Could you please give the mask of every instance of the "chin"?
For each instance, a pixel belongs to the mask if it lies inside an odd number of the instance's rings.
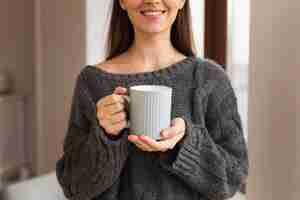
[[[166,29],[162,27],[151,27],[153,28],[148,27],[147,28],[143,28],[139,29],[139,33],[140,32],[147,34],[155,34],[162,33],[166,32]]]

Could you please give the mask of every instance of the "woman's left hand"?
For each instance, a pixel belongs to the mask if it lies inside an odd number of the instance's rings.
[[[134,133],[132,133],[128,136],[128,140],[133,143],[139,148],[144,151],[154,152],[155,151],[159,151],[164,152],[170,149],[173,149],[177,143],[181,141],[185,135],[185,130],[186,126],[185,125],[185,121],[181,118],[177,117],[179,118],[174,118],[171,122],[171,127],[166,128],[161,131],[161,140],[157,141],[147,136],[143,135],[134,135]]]

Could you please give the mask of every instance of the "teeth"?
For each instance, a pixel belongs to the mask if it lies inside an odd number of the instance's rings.
[[[162,11],[145,11],[141,13],[144,15],[150,15],[151,16],[160,15],[164,12]]]

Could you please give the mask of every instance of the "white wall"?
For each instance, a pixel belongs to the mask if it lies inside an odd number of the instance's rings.
[[[299,178],[296,182],[295,175],[299,172],[300,168],[296,168],[296,156],[299,157],[300,152],[296,142],[296,111],[297,111],[295,95],[296,89],[296,69],[299,65],[296,60],[299,55],[299,23],[297,22],[300,17],[299,6],[299,1],[290,0],[286,1],[258,0],[251,0],[251,6],[250,61],[250,72],[249,84],[250,88],[249,97],[249,138],[250,160],[250,173],[247,196],[249,200],[272,200],[293,199],[293,192],[299,187]],[[294,193],[295,200],[300,198],[299,194]]]

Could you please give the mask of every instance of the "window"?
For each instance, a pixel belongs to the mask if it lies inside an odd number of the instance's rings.
[[[247,115],[248,111],[248,78],[249,56],[249,50],[250,20],[250,0],[246,0],[240,1],[228,0],[228,28],[227,63],[228,67],[228,72],[232,80],[233,86],[235,88],[238,100],[239,109],[243,123],[246,139],[248,138],[248,125],[247,123],[248,119]]]
[[[250,23],[249,18],[250,4],[249,0],[238,1],[228,0],[205,0],[205,57],[208,58],[213,59],[224,67],[230,77],[238,99],[238,107],[241,117],[244,129],[246,140],[248,136],[247,114],[248,112],[248,75],[249,53],[249,31]]]

